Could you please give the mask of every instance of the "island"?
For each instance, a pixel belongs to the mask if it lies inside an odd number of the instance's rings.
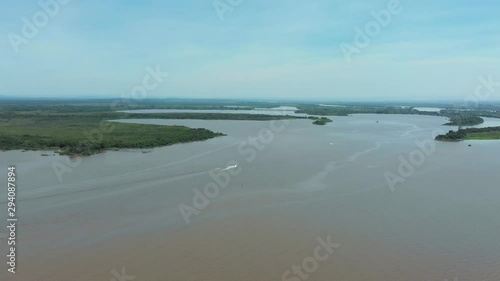
[[[332,122],[334,121],[330,119],[325,117],[320,117],[322,118],[316,117],[312,117],[310,118],[316,120],[312,123],[315,125],[321,125],[323,126],[327,124],[328,123]]]

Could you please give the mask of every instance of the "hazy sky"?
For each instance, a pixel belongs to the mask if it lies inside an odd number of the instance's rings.
[[[212,0],[184,1],[156,0],[109,0],[58,0],[69,3],[53,5],[55,0],[40,0],[54,10],[44,23],[44,11],[37,0],[17,1],[3,1],[0,16],[0,95],[44,97],[115,97],[128,95],[135,86],[142,85],[147,66],[169,72],[170,76],[155,88],[147,92],[148,97],[181,97],[325,99],[350,99],[403,98],[420,99],[463,98],[474,93],[479,77],[491,75],[500,80],[500,1],[432,0],[401,1],[399,5],[390,1],[318,0],[217,0],[218,13]],[[365,30],[367,23],[371,29],[368,44],[355,43],[356,29]],[[339,45],[343,43],[357,49],[348,62]],[[35,16],[37,32],[23,32],[23,16],[32,24]],[[373,13],[382,10],[392,18],[375,23]],[[500,97],[500,87],[495,96]]]

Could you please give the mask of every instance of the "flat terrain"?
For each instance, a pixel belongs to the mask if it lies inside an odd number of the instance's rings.
[[[8,113],[0,115],[0,150],[20,149],[27,150],[60,150],[61,154],[78,155],[90,155],[106,150],[126,148],[149,148],[180,143],[205,140],[224,135],[201,128],[195,129],[179,126],[164,126],[115,123],[107,120],[116,115],[104,113],[88,113],[84,114],[68,113]]]
[[[439,135],[436,138],[436,140],[443,141],[451,141],[474,140],[493,140],[500,139],[500,127],[487,127],[485,128],[474,128],[460,129],[456,131],[449,131],[448,133]]]
[[[149,148],[196,141],[201,141],[224,135],[223,132],[215,132],[202,128],[190,128],[182,126],[164,126],[112,123],[108,120],[131,119],[171,119],[263,121],[287,119],[311,119],[315,125],[325,125],[333,120],[321,116],[344,116],[357,113],[424,115],[449,117],[450,121],[447,125],[476,125],[485,121],[477,115],[498,116],[500,108],[494,107],[482,107],[465,111],[459,111],[450,109],[433,112],[418,111],[413,107],[406,107],[378,104],[350,104],[327,106],[315,104],[250,102],[234,101],[202,101],[152,100],[137,101],[131,100],[87,100],[85,101],[0,101],[0,150],[54,150],[67,155],[92,155],[108,150],[128,148]],[[272,109],[281,106],[298,109],[290,115],[248,114],[248,110],[257,109]],[[120,111],[131,109],[178,109],[200,111],[196,112],[135,113]],[[498,139],[498,133],[476,132],[466,137],[473,139]],[[446,135],[440,140],[455,140],[466,139],[465,135],[459,133]],[[234,111],[231,113],[224,113],[228,110]],[[305,114],[315,115],[309,117]]]
[[[56,150],[65,155],[90,155],[109,150],[128,148],[149,148],[196,141],[201,141],[224,135],[223,133],[215,132],[202,128],[190,128],[182,126],[168,126],[129,124],[109,122],[111,120],[133,118],[166,119],[232,120],[251,120],[262,121],[300,118],[291,116],[274,116],[259,114],[191,113],[168,113],[148,114],[116,112],[111,110],[121,107],[112,108],[102,102],[100,103],[77,103],[73,104],[45,103],[14,103],[0,106],[4,112],[0,113],[0,150]],[[188,108],[201,108],[198,106],[184,106]],[[215,109],[215,106],[207,105],[208,108]]]
[[[474,133],[468,133],[465,139],[468,140],[496,140],[500,139],[500,131],[494,131],[490,132]]]

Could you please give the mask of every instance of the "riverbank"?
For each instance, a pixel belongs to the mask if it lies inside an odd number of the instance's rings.
[[[450,141],[454,142],[466,140],[496,140],[500,139],[500,127],[487,127],[485,128],[474,128],[460,129],[456,131],[449,131],[448,133],[436,136],[435,140],[442,141]]]

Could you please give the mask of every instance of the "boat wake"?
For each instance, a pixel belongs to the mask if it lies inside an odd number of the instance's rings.
[[[232,169],[234,169],[238,167],[238,165],[232,165],[228,166],[224,168],[216,168],[215,171],[226,171]]]

